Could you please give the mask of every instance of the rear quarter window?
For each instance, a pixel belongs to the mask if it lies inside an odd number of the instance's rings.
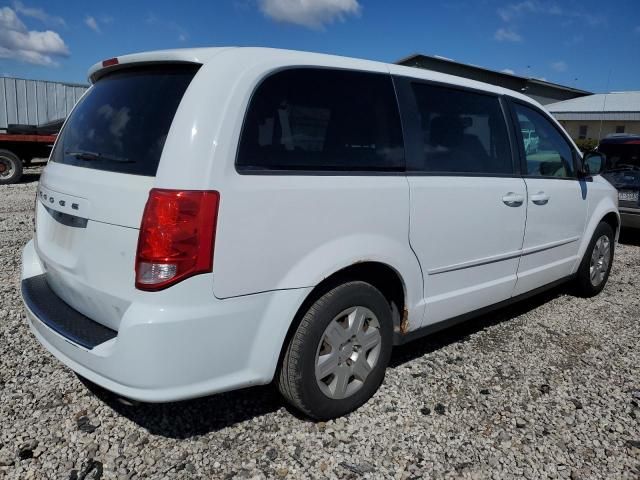
[[[390,75],[340,70],[306,68],[281,71],[266,78],[255,91],[247,112],[241,136],[236,164],[239,171],[245,173],[264,171],[402,171],[404,167],[404,151],[399,114],[392,81]]]
[[[90,89],[73,111],[61,133],[52,156],[53,162],[93,169],[148,176],[155,176],[166,138],[180,101],[199,67],[194,64],[129,68],[114,72],[103,77]]]

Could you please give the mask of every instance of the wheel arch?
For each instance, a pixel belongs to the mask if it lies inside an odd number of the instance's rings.
[[[620,230],[621,222],[618,212],[611,211],[604,215],[600,222],[604,222],[610,225],[614,232],[616,241],[617,241],[619,236]]]
[[[406,332],[409,326],[408,319],[409,311],[407,305],[407,290],[405,281],[398,270],[386,263],[378,261],[357,261],[334,272],[326,277],[315,286],[302,302],[290,324],[281,346],[276,368],[280,368],[288,344],[306,312],[315,301],[337,286],[352,281],[359,280],[370,284],[379,290],[388,301],[392,312],[392,318],[394,326],[394,332]]]
[[[573,273],[577,272],[593,235],[598,225],[603,221],[609,224],[614,229],[616,242],[619,235],[621,222],[617,207],[609,197],[598,204],[594,211],[590,216],[590,219],[585,229],[578,255],[573,271]]]

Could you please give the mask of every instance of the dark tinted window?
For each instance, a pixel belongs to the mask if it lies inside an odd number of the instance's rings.
[[[412,86],[418,110],[423,153],[414,170],[437,173],[461,173],[506,174],[513,173],[512,161],[506,125],[500,104],[497,97],[443,87],[421,84],[413,84]]]
[[[605,170],[629,170],[640,171],[640,140],[635,143],[602,143],[598,146],[598,150],[606,155],[606,165]]]
[[[256,90],[247,113],[240,142],[237,164],[241,170],[324,170],[347,171],[391,171],[404,169],[404,154],[400,121],[391,78],[387,75],[324,69],[296,69],[279,72],[267,78]]]
[[[68,120],[61,134],[52,157],[55,162],[102,170],[150,176],[155,176],[168,131],[183,95],[197,70],[196,66],[172,66],[121,70],[106,76],[98,81],[83,98]]]
[[[574,177],[573,158],[573,152],[569,143],[552,123],[540,113],[523,105],[515,104],[515,109],[521,133],[526,160],[526,174],[534,176],[569,177]]]

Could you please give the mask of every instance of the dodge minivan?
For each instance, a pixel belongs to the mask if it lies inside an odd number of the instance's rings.
[[[166,402],[274,382],[288,402],[313,419],[328,419],[345,414],[365,403],[382,384],[392,347],[569,280],[582,296],[598,295],[608,280],[620,223],[616,190],[591,165],[604,164],[598,152],[584,158],[559,124],[535,101],[514,91],[427,70],[319,54],[259,48],[204,48],[132,54],[103,61],[89,69],[91,85],[65,122],[37,189],[34,239],[24,247],[21,289],[31,330],[45,348],[78,374],[122,397],[145,402]],[[522,130],[536,140],[536,148],[527,148]]]

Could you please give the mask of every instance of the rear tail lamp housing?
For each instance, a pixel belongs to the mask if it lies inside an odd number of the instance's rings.
[[[194,275],[212,272],[216,229],[220,196],[217,191],[204,191],[152,189],[149,194],[142,219],[137,248],[135,271],[135,285],[138,290],[155,291],[164,289]]]

